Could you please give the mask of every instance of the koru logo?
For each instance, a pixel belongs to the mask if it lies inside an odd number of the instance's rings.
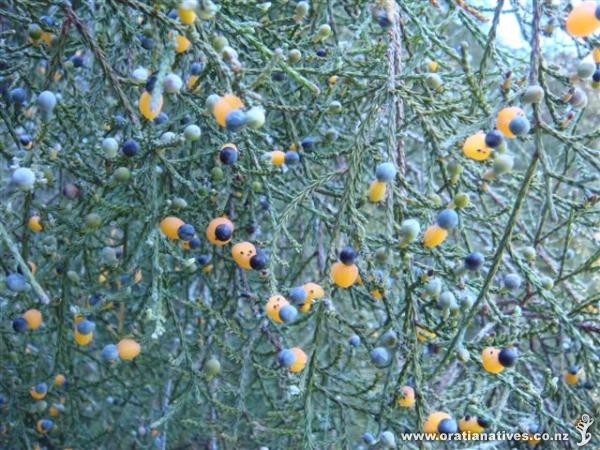
[[[587,432],[588,429],[595,420],[587,414],[583,414],[577,423],[575,427],[577,431],[581,434],[581,441],[576,445],[580,447],[586,444],[590,441],[592,436],[591,432]]]

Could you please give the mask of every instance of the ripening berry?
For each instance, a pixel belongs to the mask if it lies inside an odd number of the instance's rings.
[[[389,352],[386,348],[382,347],[375,347],[370,353],[370,357],[372,362],[376,367],[381,368],[385,367],[390,363],[391,359]]]
[[[448,413],[438,411],[430,414],[426,420],[423,426],[423,433],[442,434],[452,434],[458,432],[458,426],[456,422]]]
[[[234,244],[231,250],[231,254],[234,260],[240,268],[247,270],[251,270],[252,268],[250,261],[253,256],[256,255],[256,248],[252,243],[248,242],[242,242]]]
[[[42,382],[30,388],[30,393],[31,397],[37,400],[42,400],[47,394],[48,389],[47,384]]]
[[[280,316],[280,312],[284,307],[289,305],[289,303],[282,295],[275,294],[270,297],[266,304],[265,309],[267,316],[279,324],[284,322]]]
[[[253,129],[257,129],[261,128],[264,124],[266,119],[264,108],[256,106],[249,109],[246,113],[246,125]]]
[[[522,102],[526,104],[532,104],[539,103],[543,100],[544,96],[544,91],[542,87],[538,85],[529,85],[523,94],[522,98]]]
[[[191,42],[185,36],[178,34],[175,39],[176,39],[175,49],[176,53],[180,54],[188,50],[191,45]]]
[[[503,109],[498,112],[496,124],[496,128],[501,131],[505,138],[514,138],[516,137],[510,129],[510,124],[513,119],[518,116],[524,116],[524,113],[522,109],[517,107],[508,107]]]
[[[95,327],[94,323],[86,319],[83,319],[78,322],[75,327],[74,336],[75,340],[79,345],[84,346],[89,344],[93,340]]]
[[[295,362],[289,367],[289,372],[297,373],[303,370],[306,365],[307,361],[307,356],[303,350],[298,347],[294,347],[290,349],[294,354],[296,358]]]
[[[36,424],[36,429],[39,433],[46,434],[51,431],[54,425],[53,421],[49,419],[40,419]]]
[[[379,181],[375,180],[370,184],[368,192],[368,197],[370,202],[375,203],[380,202],[384,199],[386,192],[386,183]]]
[[[359,273],[358,268],[355,264],[348,265],[338,261],[334,263],[331,267],[331,277],[333,282],[339,287],[343,288],[347,288],[353,285],[357,281]]]
[[[29,309],[24,313],[22,317],[27,323],[28,328],[31,330],[36,330],[41,326],[43,319],[42,313],[37,309]]]
[[[57,102],[56,97],[54,93],[50,91],[42,91],[38,96],[36,101],[38,108],[42,111],[47,112],[51,112],[55,107]]]
[[[479,132],[467,138],[462,147],[464,155],[469,158],[479,161],[487,160],[491,156],[492,149],[486,145],[486,134],[483,132]]]
[[[435,224],[428,227],[425,232],[423,238],[423,245],[428,248],[432,248],[437,246],[441,244],[447,238],[448,232],[443,228],[436,224]]]
[[[181,226],[185,224],[182,220],[173,216],[169,216],[165,218],[160,222],[160,229],[163,235],[167,236],[170,239],[175,240],[179,239],[178,231]]]
[[[492,347],[487,347],[483,349],[481,356],[484,369],[488,372],[496,374],[501,372],[506,368],[514,366],[518,357],[518,354],[515,348],[510,347],[503,349],[499,349]]]
[[[407,245],[415,240],[418,236],[420,232],[420,225],[418,221],[414,219],[406,219],[401,223],[399,232],[401,243],[403,246]]]
[[[600,13],[597,1],[584,1],[574,6],[567,18],[565,24],[565,28],[570,35],[574,37],[584,37],[588,36],[597,30],[600,26]]]
[[[450,230],[454,228],[458,225],[458,219],[459,221],[458,215],[455,210],[451,209],[445,209],[438,214],[436,221],[437,225],[446,230]]]
[[[57,386],[61,386],[65,385],[66,381],[66,377],[62,374],[57,374],[54,379],[54,384]]]
[[[41,220],[40,216],[36,215],[29,217],[27,224],[27,227],[32,231],[38,233],[36,232],[40,232],[44,229],[43,228],[41,224]]]
[[[500,154],[502,155],[497,155],[493,162],[493,173],[496,175],[503,175],[511,172],[514,166],[514,157],[509,154]]]
[[[233,223],[229,219],[225,217],[220,217],[212,220],[208,225],[206,230],[206,234],[207,238],[212,244],[217,245],[225,245],[230,241],[233,234],[235,228]]]
[[[119,356],[122,360],[131,360],[138,356],[141,350],[141,345],[134,340],[129,338],[125,338],[120,341],[117,345]]]
[[[186,140],[191,141],[196,141],[200,138],[201,134],[201,128],[194,124],[190,124],[185,127],[184,132],[184,136]]]
[[[410,386],[401,387],[397,402],[398,406],[402,407],[407,408],[413,407],[416,402],[414,389]]]
[[[139,109],[141,113],[145,118],[149,120],[153,120],[157,118],[161,111],[163,103],[163,99],[162,95],[155,99],[153,98],[151,93],[145,90],[140,97],[139,102]]]
[[[223,145],[220,150],[219,154],[219,158],[222,163],[226,165],[232,165],[237,161],[238,155],[237,147],[233,143],[229,143]]]
[[[544,276],[540,278],[540,283],[545,290],[550,290],[554,287],[554,283],[553,279],[547,276]]]
[[[472,433],[476,434],[481,433],[489,426],[489,421],[483,418],[475,416],[471,416],[467,415],[459,419],[458,426],[461,433]]]
[[[12,173],[11,178],[11,183],[17,186],[20,190],[25,191],[29,191],[33,189],[35,182],[36,178],[35,174],[31,169],[23,167],[19,167]]]
[[[240,98],[232,94],[227,94],[214,100],[214,103],[212,107],[212,112],[218,124],[222,127],[227,127],[226,118],[229,113],[235,110],[242,110],[244,107],[244,105]]]
[[[312,282],[308,282],[303,285],[303,287],[306,292],[306,300],[300,308],[300,311],[304,313],[308,312],[315,299],[320,299],[324,297],[325,293],[322,287],[317,284]]]
[[[580,378],[580,368],[575,365],[571,365],[567,370],[564,375],[564,378],[567,383],[571,385],[574,385],[578,383]]]
[[[206,372],[208,377],[211,378],[219,374],[221,370],[221,365],[220,361],[216,358],[212,357],[206,361],[204,368]]]
[[[578,88],[575,88],[572,93],[569,99],[569,104],[575,108],[581,108],[587,105],[587,94],[582,90]]]

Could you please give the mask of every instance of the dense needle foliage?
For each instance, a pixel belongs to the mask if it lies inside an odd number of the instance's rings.
[[[541,448],[575,448],[580,436],[574,425],[583,413],[600,420],[598,393],[600,323],[598,312],[599,211],[597,97],[600,75],[594,37],[571,37],[564,28],[572,4],[562,0],[379,0],[275,1],[5,0],[0,2],[0,151],[1,167],[0,262],[4,273],[0,281],[0,447],[9,449],[156,448],[207,449],[392,448],[391,431],[399,448],[516,448],[536,443],[446,443],[400,442],[399,432],[421,431],[430,412],[444,411],[457,421],[466,414],[486,419],[488,431],[535,431],[570,434],[571,442],[539,442]],[[496,31],[504,16],[514,19],[523,49],[503,47]],[[225,216],[232,221],[217,230],[205,231],[211,220]],[[509,106],[522,108],[504,121],[497,124],[498,113]],[[306,292],[321,286],[325,294],[304,305]],[[482,349],[493,346],[492,359],[482,365]],[[260,254],[251,261],[231,248],[240,249]],[[595,422],[589,449],[600,445]]]

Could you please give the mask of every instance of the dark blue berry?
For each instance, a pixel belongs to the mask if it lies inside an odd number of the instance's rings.
[[[195,237],[189,240],[189,247],[192,249],[196,249],[200,247],[201,243],[200,239],[196,237]]]
[[[141,44],[144,49],[149,50],[153,49],[155,45],[155,41],[153,38],[147,37],[142,37],[141,42]]]
[[[25,103],[27,99],[27,94],[25,90],[25,89],[19,87],[14,89],[10,92],[10,99],[13,103],[21,105]]]
[[[482,254],[478,252],[474,252],[470,254],[465,258],[465,267],[470,270],[477,270],[481,268],[484,262],[484,258]]]
[[[83,66],[84,61],[82,57],[78,55],[74,55],[70,58],[70,62],[72,63],[75,68],[79,68]]]
[[[297,164],[300,160],[300,156],[298,152],[294,151],[287,151],[285,154],[285,164],[289,165],[293,165]]]
[[[495,129],[485,134],[485,143],[488,147],[492,148],[496,148],[502,144],[503,140],[503,136],[501,132]]]
[[[510,347],[501,350],[498,357],[500,364],[505,367],[511,367],[515,365],[518,355],[516,348]]]
[[[235,148],[228,146],[221,148],[219,155],[219,158],[222,163],[226,165],[230,165],[234,164],[237,160],[238,156],[237,150]]]
[[[211,261],[212,257],[210,254],[204,254],[197,256],[196,260],[200,266],[206,266]]]
[[[340,253],[339,258],[341,262],[347,265],[352,265],[357,255],[356,254],[352,247],[348,246],[342,249]]]
[[[169,118],[167,114],[163,112],[160,112],[158,116],[155,118],[153,122],[158,125],[159,125],[168,121],[168,117]]]
[[[245,126],[246,120],[246,115],[242,110],[236,109],[237,110],[230,111],[227,115],[225,119],[226,126],[227,130],[235,132],[241,130]]]
[[[194,227],[190,224],[182,224],[178,229],[177,234],[178,232],[178,237],[182,240],[187,241],[191,240],[194,236],[195,235],[195,231]]]
[[[17,317],[19,318],[14,319],[12,323],[12,326],[15,332],[22,332],[28,329],[28,324],[26,320],[22,317]]]
[[[278,71],[272,73],[272,79],[279,82],[284,81],[286,77],[284,72]]]
[[[150,93],[153,91],[157,81],[157,76],[155,75],[153,75],[149,77],[145,84],[145,90]]]
[[[231,237],[233,232],[232,228],[229,225],[225,224],[221,224],[216,227],[215,232],[215,236],[217,240],[222,241],[228,241]]]
[[[312,149],[312,148],[316,142],[316,140],[315,138],[311,136],[307,136],[301,141],[301,145],[304,150],[308,150]]]
[[[122,147],[122,150],[125,155],[129,157],[133,157],[134,156],[139,152],[140,148],[139,144],[135,140],[131,139],[127,139],[129,140],[125,141]]]
[[[265,269],[268,263],[268,257],[262,250],[258,249],[257,250],[255,255],[251,257],[250,262],[251,267],[255,270],[261,270]]]
[[[203,69],[203,64],[200,62],[195,62],[191,64],[190,70],[192,75],[200,75]]]

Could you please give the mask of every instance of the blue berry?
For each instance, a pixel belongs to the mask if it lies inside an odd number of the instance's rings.
[[[361,341],[360,337],[358,335],[354,335],[350,337],[349,341],[348,341],[351,346],[356,347],[360,345]]]
[[[226,165],[230,165],[234,164],[237,160],[238,156],[238,153],[236,149],[230,146],[226,146],[220,149],[219,158],[222,163]]]
[[[440,227],[445,229],[450,230],[456,227],[459,219],[458,215],[454,209],[445,209],[439,213],[436,222]]]
[[[266,254],[261,250],[257,249],[255,255],[251,257],[250,262],[251,267],[255,270],[261,270],[265,269],[268,263],[268,258]]]
[[[195,62],[191,64],[190,70],[192,75],[199,76],[203,69],[203,64],[200,62]]]
[[[210,254],[201,254],[203,255],[199,255],[196,259],[199,265],[201,266],[205,266],[210,263],[210,262],[212,258]]]
[[[109,362],[116,361],[119,357],[118,349],[116,345],[112,344],[107,344],[103,349],[101,355],[104,360]]]
[[[169,11],[168,16],[170,19],[174,19],[174,20],[178,18],[177,10],[173,9]]]
[[[367,445],[371,445],[375,443],[376,442],[376,438],[371,433],[367,432],[366,432],[362,435],[362,439]]]
[[[215,232],[215,237],[220,241],[226,241],[230,239],[232,235],[233,231],[231,227],[229,225],[225,224],[221,224],[216,227]]]
[[[246,120],[245,114],[242,110],[236,109],[237,110],[230,111],[227,115],[225,119],[226,126],[227,130],[234,132],[241,130],[245,126]]]
[[[16,273],[12,273],[6,276],[6,284],[9,290],[16,292],[20,292],[24,291],[28,289],[28,285],[25,278],[22,274]]]
[[[396,175],[396,169],[393,163],[389,162],[385,162],[378,165],[376,169],[376,177],[379,181],[387,183],[393,181]]]
[[[17,317],[19,318],[14,319],[12,323],[12,326],[15,332],[22,332],[28,329],[28,324],[26,320],[22,317]]]
[[[151,75],[147,80],[145,84],[145,91],[152,93],[152,91],[153,91],[157,81],[157,76],[155,75]]]
[[[129,139],[124,142],[122,147],[122,151],[126,156],[131,157],[135,156],[139,151],[140,147],[136,140],[130,139]]]
[[[42,383],[38,383],[35,387],[35,392],[42,394],[46,393],[47,391],[47,384],[43,382]]]
[[[288,323],[294,321],[298,314],[297,310],[294,306],[290,305],[284,305],[279,312],[280,317],[283,322]]]
[[[370,353],[370,357],[372,362],[376,367],[380,368],[384,367],[388,365],[390,361],[390,355],[387,349],[383,347],[375,347]]]
[[[40,23],[46,27],[50,28],[54,26],[55,24],[55,20],[54,18],[50,16],[45,15],[40,17]]]
[[[82,57],[78,55],[73,55],[70,59],[71,62],[75,68],[79,68],[83,66],[83,63],[84,61]]]
[[[348,246],[342,249],[340,253],[339,258],[341,262],[347,265],[352,265],[357,255],[356,254],[352,247]]]
[[[301,145],[304,150],[308,150],[312,148],[316,142],[316,140],[315,138],[311,136],[307,136],[301,141]]]
[[[158,113],[160,114],[152,121],[157,125],[159,125],[168,121],[169,118],[167,114],[163,112]]]
[[[284,349],[279,352],[278,357],[278,361],[281,366],[288,368],[292,366],[296,360],[296,356],[295,355],[292,351],[288,349]]]
[[[502,144],[503,140],[503,136],[501,132],[495,129],[485,134],[485,143],[488,147],[492,148],[496,148]]]
[[[467,269],[475,271],[481,268],[484,262],[484,258],[482,254],[478,252],[473,252],[468,255],[465,259],[465,266]]]
[[[86,319],[84,319],[77,323],[77,330],[80,334],[85,335],[87,335],[93,332],[95,328],[95,324],[92,322]]]
[[[149,50],[153,49],[155,45],[155,41],[153,38],[147,37],[142,37],[141,40],[141,44],[144,49]]]
[[[288,298],[292,303],[297,304],[301,304],[305,302],[307,295],[306,291],[303,286],[299,286],[291,289],[290,290],[288,294]]]
[[[377,14],[377,21],[380,26],[385,29],[389,28],[392,24],[392,23],[388,16],[387,12],[384,10],[379,10]]]
[[[319,57],[325,57],[327,54],[327,49],[325,48],[319,48],[318,50],[317,48],[316,55]]]
[[[22,146],[28,146],[32,141],[32,136],[26,133],[19,135],[19,140]]]
[[[294,151],[287,151],[285,154],[285,164],[289,165],[293,165],[297,164],[300,160],[300,156],[298,152]]]
[[[600,69],[595,69],[597,70],[593,73],[592,80],[597,83],[600,82]]]
[[[178,237],[182,240],[187,241],[191,240],[194,236],[196,231],[194,227],[190,224],[183,224],[177,229]]]
[[[509,130],[516,136],[520,136],[524,135],[528,133],[530,128],[530,123],[525,117],[521,116],[516,116],[510,121],[509,126]]]
[[[16,104],[21,105],[25,103],[27,99],[27,94],[25,90],[25,89],[19,87],[12,90],[10,92],[9,96],[11,101]]]
[[[196,237],[195,237],[189,240],[189,247],[192,249],[196,249],[200,247],[201,243],[200,239]]]
[[[511,367],[515,365],[518,355],[517,350],[512,347],[507,347],[509,348],[502,349],[499,354],[498,358],[500,363],[505,367]]]
[[[452,434],[457,433],[458,429],[457,423],[454,419],[448,418],[441,420],[438,426],[438,432],[441,434]]]
[[[505,275],[503,280],[505,288],[506,288],[510,290],[518,289],[521,285],[522,281],[520,276],[515,273],[511,273],[513,274],[509,274]]]

